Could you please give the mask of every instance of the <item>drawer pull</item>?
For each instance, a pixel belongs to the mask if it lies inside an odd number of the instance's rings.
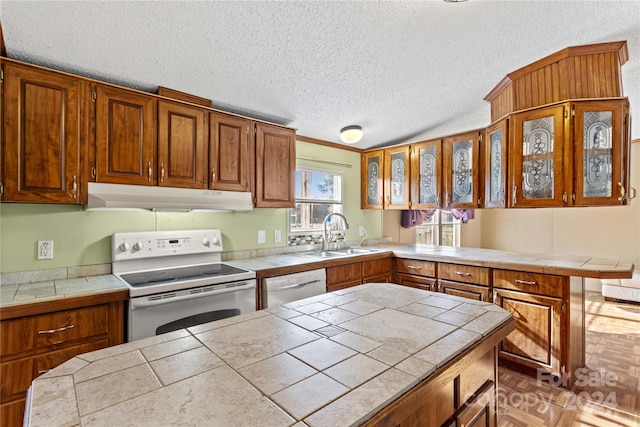
[[[421,266],[417,266],[409,265],[406,267],[409,269],[420,270],[421,268]]]
[[[50,369],[46,369],[42,370],[40,370],[39,369],[38,374],[41,375],[48,372],[49,370]]]
[[[520,284],[529,285],[537,285],[539,284],[535,281],[528,281],[517,279],[515,279],[515,282]]]
[[[454,273],[457,275],[461,276],[465,276],[467,277],[471,276],[471,273],[465,272],[455,271]]]
[[[60,332],[74,328],[75,328],[75,325],[71,324],[66,326],[54,329],[46,330],[42,330],[38,332],[39,335],[48,334],[53,334],[59,332]]]

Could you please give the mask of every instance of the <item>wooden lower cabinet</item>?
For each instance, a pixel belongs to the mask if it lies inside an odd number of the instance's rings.
[[[497,360],[500,342],[513,328],[513,321],[504,325],[463,353],[446,364],[440,369],[382,409],[370,419],[364,422],[363,426],[370,427],[394,426],[403,427],[446,426],[489,426],[493,427],[497,425],[496,401],[497,385]]]
[[[564,385],[570,387],[575,380],[574,374],[576,369],[584,366],[584,291],[582,279],[563,276],[493,269],[493,299],[496,304],[513,314],[516,324],[515,330],[501,343],[500,352],[501,361],[508,364],[515,363],[531,373],[541,371],[549,375],[563,376]]]
[[[451,295],[458,296],[479,301],[489,302],[489,286],[476,285],[454,282],[446,280],[438,280],[438,291]]]
[[[391,258],[383,258],[385,259],[380,259],[365,261],[362,262],[362,283],[387,283],[391,281]]]
[[[124,342],[124,302],[128,297],[128,290],[107,296],[94,296],[65,299],[61,311],[45,312],[55,305],[50,303],[38,306],[39,314],[35,308],[23,313],[21,307],[10,307],[3,309],[0,325],[0,373],[2,379],[0,389],[0,402],[1,423],[3,427],[21,426],[23,422],[26,394],[28,388],[34,379],[77,355],[119,344]]]
[[[506,359],[535,369],[540,368],[555,374],[561,374],[561,330],[565,328],[562,312],[562,300],[558,298],[536,295],[498,289],[494,289],[495,300],[498,305],[512,314],[516,320],[516,329],[501,344],[500,356]]]
[[[391,281],[392,274],[391,271],[391,258],[387,257],[386,258],[372,259],[334,266],[326,267],[327,292],[331,292],[337,290],[359,285],[365,283],[386,283]]]
[[[395,258],[395,279],[396,283],[407,286],[432,291],[436,291],[436,263],[431,261],[427,261]]]
[[[327,267],[326,270],[327,292],[332,292],[336,290],[342,289],[362,284],[362,266],[361,262],[357,262],[353,263],[336,266]]]

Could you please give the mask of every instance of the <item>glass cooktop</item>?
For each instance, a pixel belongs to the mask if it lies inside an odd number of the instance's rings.
[[[132,287],[144,287],[176,282],[210,278],[217,279],[215,283],[220,283],[219,279],[225,276],[243,273],[247,273],[248,271],[222,263],[210,264],[148,271],[122,274],[120,277]]]

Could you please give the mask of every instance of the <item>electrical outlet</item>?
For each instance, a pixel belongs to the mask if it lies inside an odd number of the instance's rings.
[[[257,243],[260,244],[264,244],[266,241],[266,234],[265,230],[258,230],[258,234]]]
[[[276,243],[280,243],[282,239],[281,230],[277,229],[275,230],[274,231],[274,242]]]
[[[53,259],[53,240],[43,240],[37,242],[38,247],[37,258],[38,260],[49,259]]]
[[[361,237],[365,235],[366,231],[364,226],[359,226],[359,236]]]

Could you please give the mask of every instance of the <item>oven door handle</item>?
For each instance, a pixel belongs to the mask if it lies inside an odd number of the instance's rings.
[[[172,297],[149,300],[149,297],[142,297],[132,298],[130,301],[131,310],[149,307],[172,303],[175,302],[188,300],[234,292],[245,290],[254,289],[256,286],[255,281],[251,281],[249,284],[232,287],[211,291],[194,293]]]

